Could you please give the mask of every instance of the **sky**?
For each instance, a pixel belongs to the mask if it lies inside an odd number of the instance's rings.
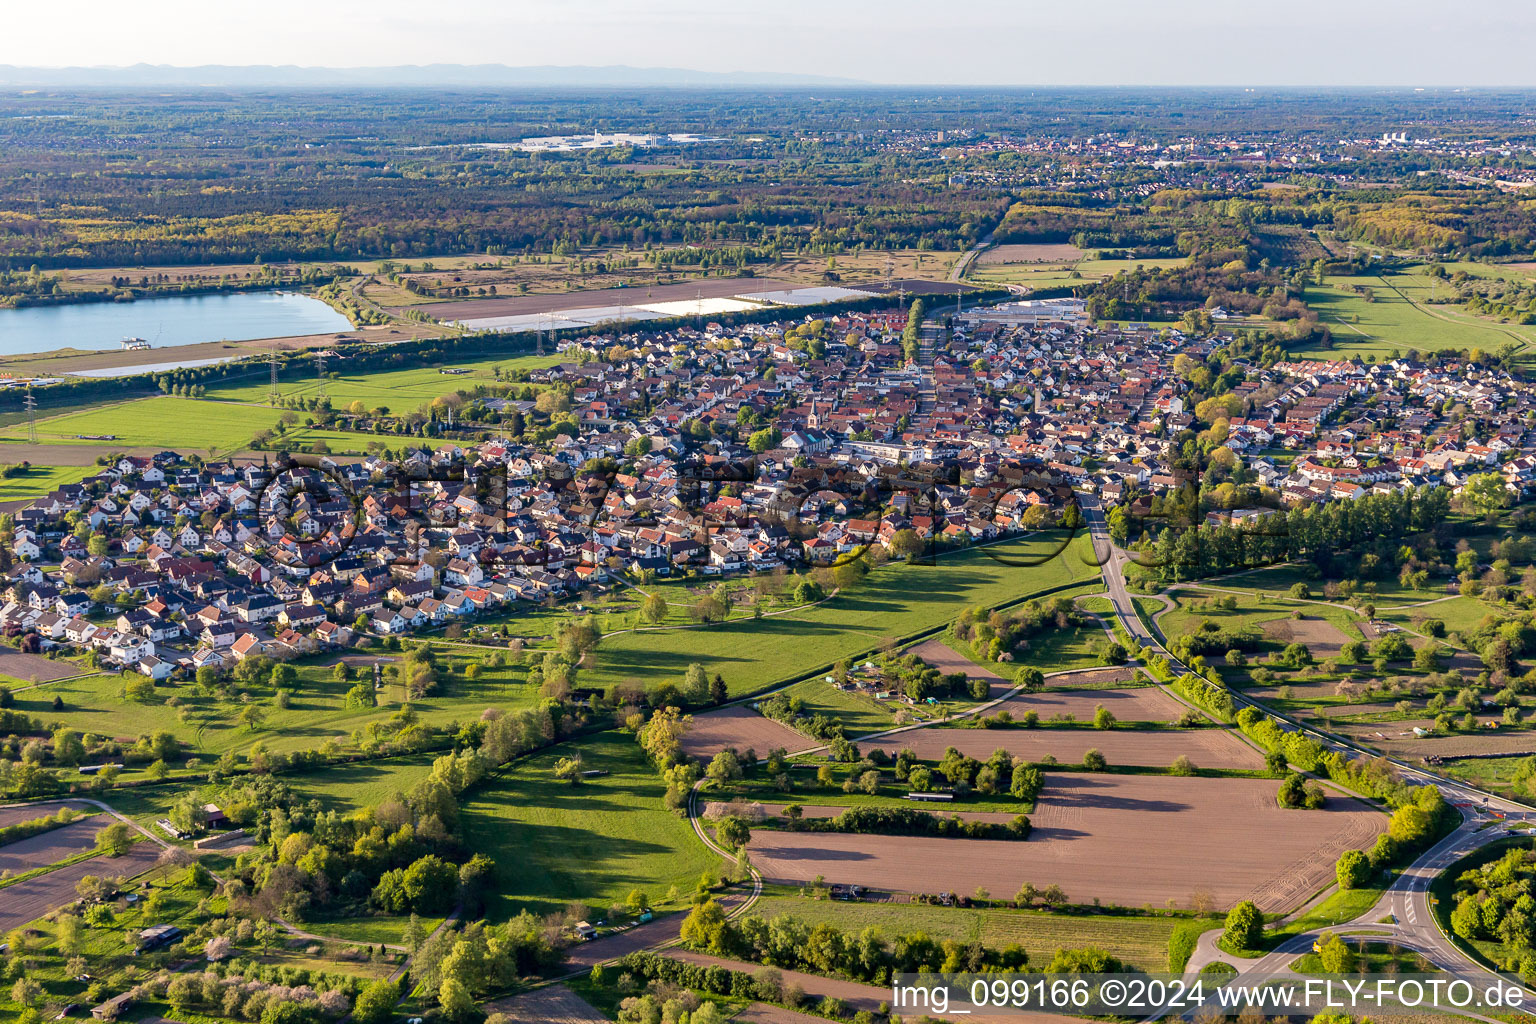
[[[0,33],[0,64],[39,66],[159,64],[290,64],[338,67],[441,63],[532,65],[623,65],[701,70],[823,74],[889,84],[1054,85],[1377,85],[1536,86],[1536,3],[1526,0],[1453,3],[1440,0],[1110,0],[966,0],[962,3],[915,0],[482,0],[427,3],[417,0],[265,0],[258,3],[211,3],[206,0],[75,0],[69,3],[7,4],[5,32]]]

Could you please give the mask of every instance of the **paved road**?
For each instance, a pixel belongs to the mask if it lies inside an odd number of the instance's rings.
[[[1508,821],[1536,820],[1536,810],[1436,774],[1403,761],[1388,759],[1410,783],[1434,784],[1463,812],[1463,824],[1406,868],[1371,909],[1349,922],[1331,927],[1327,931],[1376,935],[1423,954],[1435,967],[1482,973],[1482,969],[1462,953],[1438,927],[1429,902],[1429,886],[1447,866],[1479,848],[1504,837],[1507,831],[1491,817],[1496,812],[1506,815]],[[1121,624],[1140,644],[1165,657],[1177,672],[1188,668],[1169,653],[1137,613],[1126,585],[1124,571],[1132,556],[1114,543],[1097,496],[1078,494],[1097,559],[1102,563],[1107,595]],[[1296,935],[1262,958],[1247,961],[1223,954],[1214,946],[1220,929],[1204,933],[1186,970],[1193,972],[1218,959],[1232,964],[1242,974],[1287,973],[1289,963],[1309,950],[1322,931],[1314,930]],[[1316,730],[1232,691],[1236,703],[1259,708],[1266,714],[1336,750],[1355,756],[1376,754]]]

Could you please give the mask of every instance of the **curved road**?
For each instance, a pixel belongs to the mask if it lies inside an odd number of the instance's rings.
[[[1422,954],[1436,967],[1481,973],[1485,970],[1470,959],[1443,933],[1434,918],[1428,890],[1433,881],[1450,864],[1481,847],[1505,837],[1508,831],[1496,823],[1495,812],[1505,815],[1507,821],[1536,821],[1536,810],[1391,757],[1387,760],[1412,784],[1434,784],[1463,813],[1464,823],[1402,871],[1372,908],[1351,921],[1324,929],[1329,932],[1376,935]],[[1102,565],[1107,595],[1118,621],[1139,643],[1166,658],[1176,672],[1189,669],[1167,651],[1137,612],[1125,582],[1124,569],[1132,556],[1113,542],[1097,495],[1078,493],[1078,500],[1089,528],[1095,555]],[[1311,930],[1294,936],[1260,959],[1246,960],[1220,953],[1215,944],[1220,928],[1204,934],[1186,969],[1190,973],[1218,959],[1234,965],[1240,974],[1286,973],[1290,962],[1310,949],[1323,930]],[[1236,703],[1254,708],[1332,749],[1354,756],[1380,756],[1317,730],[1251,700],[1236,690],[1230,691]]]

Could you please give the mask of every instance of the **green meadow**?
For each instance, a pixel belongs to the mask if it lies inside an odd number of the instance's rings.
[[[608,688],[631,681],[646,684],[662,676],[680,679],[690,662],[701,662],[708,673],[722,673],[733,695],[751,692],[877,648],[886,638],[898,639],[943,625],[971,605],[993,607],[1059,586],[1098,579],[1099,569],[1089,564],[1091,549],[1084,534],[1058,553],[1061,538],[1039,535],[941,557],[931,566],[892,562],[873,570],[857,587],[813,607],[759,619],[739,619],[708,627],[632,632],[606,638],[580,673],[580,685]]]

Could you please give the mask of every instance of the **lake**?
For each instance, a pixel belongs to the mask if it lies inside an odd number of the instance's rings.
[[[0,355],[14,355],[68,348],[87,350],[117,350],[125,337],[144,338],[156,349],[210,342],[298,336],[347,331],[352,327],[347,318],[319,300],[293,292],[244,292],[228,294],[168,297],[122,302],[0,309]]]

